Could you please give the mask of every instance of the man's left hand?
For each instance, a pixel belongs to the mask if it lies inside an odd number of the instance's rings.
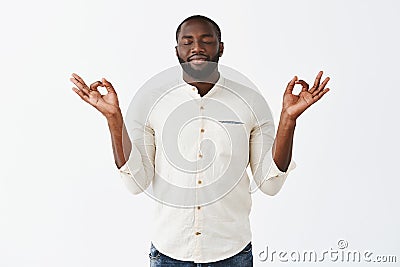
[[[327,76],[321,84],[320,81],[323,73],[324,72],[320,71],[317,76],[314,83],[313,87],[309,90],[309,85],[303,80],[298,80],[296,75],[288,84],[284,94],[283,101],[283,108],[282,112],[284,112],[288,115],[290,119],[295,120],[308,108],[320,99],[321,99],[323,95],[329,91],[329,88],[325,88],[330,78]],[[293,89],[296,84],[301,84],[302,88],[301,92],[297,95],[293,95]]]

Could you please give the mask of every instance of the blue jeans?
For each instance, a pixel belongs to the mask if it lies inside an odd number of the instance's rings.
[[[174,266],[183,267],[253,267],[253,263],[252,246],[251,241],[244,249],[235,255],[226,259],[215,262],[205,263],[196,263],[188,261],[182,261],[174,259],[165,255],[161,253],[156,249],[151,242],[151,246],[149,255],[150,261],[150,267],[176,267]]]

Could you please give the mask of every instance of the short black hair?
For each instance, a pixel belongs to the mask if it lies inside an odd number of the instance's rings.
[[[221,42],[221,31],[218,25],[211,19],[205,16],[199,15],[194,15],[185,19],[181,22],[177,28],[176,33],[176,40],[178,43],[178,36],[181,30],[181,26],[186,22],[190,20],[196,20],[194,19],[201,20],[208,22],[212,24],[216,32],[217,36],[219,42]]]

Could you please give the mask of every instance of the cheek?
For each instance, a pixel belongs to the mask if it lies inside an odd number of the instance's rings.
[[[178,58],[180,58],[185,61],[186,61],[186,59],[187,57],[185,52],[179,49],[175,52],[177,52],[176,54]]]
[[[190,49],[186,49],[185,47],[178,47],[177,50],[178,55],[183,56],[187,54],[189,50]]]

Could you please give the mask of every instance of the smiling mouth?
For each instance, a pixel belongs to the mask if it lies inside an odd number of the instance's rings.
[[[189,62],[193,64],[200,65],[198,64],[202,64],[207,61],[207,57],[203,56],[195,55],[196,56],[191,56],[193,57],[189,58]]]
[[[208,60],[204,59],[192,59],[194,60],[190,60],[190,63],[197,65],[203,64]]]

